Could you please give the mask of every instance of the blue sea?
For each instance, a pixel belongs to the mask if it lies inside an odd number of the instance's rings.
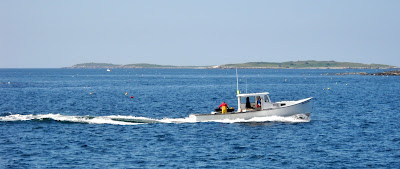
[[[272,101],[297,100],[313,96],[313,109],[310,118],[282,117],[276,116],[258,119],[208,122],[196,122],[188,116],[195,113],[209,113],[224,100],[230,106],[237,108],[236,89],[236,71],[232,69],[113,69],[110,73],[103,69],[0,69],[0,168],[400,168],[400,77],[390,76],[367,76],[355,75],[339,76],[326,74],[352,72],[383,72],[375,69],[360,70],[348,69],[337,70],[325,69],[316,70],[298,69],[238,69],[240,92],[269,92]]]

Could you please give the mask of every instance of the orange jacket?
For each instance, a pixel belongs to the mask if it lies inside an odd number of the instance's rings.
[[[224,106],[228,107],[228,106],[224,101],[223,103],[219,105],[219,109],[220,108]]]

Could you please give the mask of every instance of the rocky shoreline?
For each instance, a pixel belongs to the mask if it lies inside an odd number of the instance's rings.
[[[331,73],[325,74],[328,75],[365,75],[382,76],[400,76],[400,70],[396,70],[394,71],[389,71],[377,73],[373,73],[359,72],[342,73],[338,73],[332,74]]]

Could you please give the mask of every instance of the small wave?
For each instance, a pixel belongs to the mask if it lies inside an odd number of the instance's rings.
[[[36,114],[38,115],[31,114],[27,115],[15,114],[8,113],[10,114],[4,114],[4,116],[0,116],[0,121],[8,122],[13,121],[31,121],[29,120],[47,122],[52,120],[62,122],[80,123],[97,124],[102,124],[125,125],[133,125],[153,123],[194,123],[198,122],[193,117],[179,118],[171,118],[155,119],[143,117],[129,116],[114,115],[106,116],[72,116],[57,114]],[[273,122],[301,123],[299,122],[310,122],[311,119],[305,115],[300,114],[292,116],[286,117],[277,116],[259,117],[255,117],[251,119],[246,120],[244,119],[226,120],[204,121],[207,122],[233,123]]]
[[[153,119],[144,117],[128,116],[114,115],[110,115],[112,116],[105,116],[103,117],[109,118],[114,121],[126,122],[133,123],[160,123],[160,121],[156,119]]]
[[[32,120],[43,121],[47,121],[51,120],[63,122],[85,123],[94,124],[105,124],[126,125],[133,125],[142,124],[133,121],[131,122],[125,121],[113,120],[112,117],[108,116],[70,116],[58,114],[44,114],[32,115],[34,114],[27,115],[13,114],[6,116],[0,117],[0,121],[28,121]]]
[[[0,113],[0,117],[3,116],[8,116],[13,114],[10,112],[6,112],[8,113]]]
[[[187,117],[185,118],[164,118],[160,120],[159,121],[163,123],[195,123],[197,122],[195,118],[191,117]]]

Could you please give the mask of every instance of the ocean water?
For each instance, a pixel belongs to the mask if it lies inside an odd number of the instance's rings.
[[[115,69],[109,73],[103,69],[0,69],[0,168],[398,168],[400,164],[400,77],[350,75],[346,76],[324,75],[328,73],[361,72],[379,72],[383,70],[301,70],[279,69],[239,69],[239,85],[241,92],[270,92],[271,101],[294,100],[313,97],[313,110],[310,118],[304,119],[296,117],[270,117],[242,120],[207,122],[196,122],[188,116],[193,113],[209,113],[223,101],[236,108],[236,75],[234,69],[219,70],[207,69]]]

